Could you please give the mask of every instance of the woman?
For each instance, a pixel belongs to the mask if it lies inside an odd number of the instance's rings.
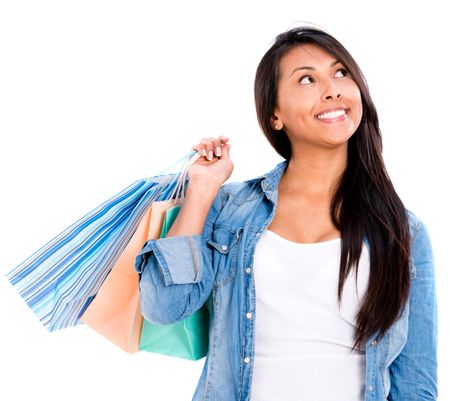
[[[204,155],[189,170],[189,183],[183,207],[166,238],[148,241],[136,259],[140,282],[142,313],[147,320],[162,324],[174,323],[194,313],[212,296],[209,350],[193,400],[235,401],[346,400],[435,400],[437,396],[436,371],[437,317],[432,249],[426,228],[418,218],[404,207],[389,178],[382,159],[382,146],[377,114],[363,76],[353,58],[339,42],[327,33],[313,27],[300,27],[282,33],[260,61],[255,80],[255,100],[259,124],[272,146],[285,160],[265,175],[240,183],[223,184],[233,171],[228,138],[205,138],[192,148]]]

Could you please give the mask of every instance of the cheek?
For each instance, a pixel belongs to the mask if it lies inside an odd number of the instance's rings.
[[[304,99],[296,98],[291,100],[286,106],[284,110],[286,119],[291,122],[301,123],[302,121],[306,121],[311,114],[312,107],[310,107],[309,103]]]
[[[363,112],[361,95],[359,90],[360,89],[356,87],[353,92],[351,100],[352,104],[352,108],[354,113],[354,117],[357,123],[359,124],[360,120],[361,122]]]
[[[361,101],[358,104],[356,120],[357,118],[357,125],[359,125],[362,119],[363,111],[363,109]]]

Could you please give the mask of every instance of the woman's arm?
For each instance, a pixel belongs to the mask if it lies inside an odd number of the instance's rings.
[[[412,401],[437,400],[437,307],[435,285],[435,271],[432,247],[428,231],[423,223],[419,222],[418,228],[412,245],[412,262],[415,266],[416,277],[411,280],[411,286],[407,341],[403,350],[390,366],[391,388],[388,400],[393,401]]]
[[[177,217],[165,238],[154,240],[149,240],[138,255],[135,261],[135,268],[139,275],[139,282],[141,306],[141,311],[145,319],[151,322],[159,324],[170,324],[186,318],[199,309],[206,301],[212,289],[214,278],[212,262],[212,249],[206,245],[206,240],[211,237],[214,222],[221,210],[221,191],[216,188],[193,185],[189,184],[184,202]]]
[[[167,233],[166,238],[175,236],[200,235],[203,231],[205,222],[209,211],[220,189],[220,185],[218,188],[215,184],[208,184],[192,182],[190,181],[186,192],[186,196],[182,207],[176,219]]]

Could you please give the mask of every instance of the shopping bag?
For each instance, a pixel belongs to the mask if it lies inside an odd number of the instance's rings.
[[[166,210],[174,206],[174,200],[154,201],[143,217],[136,231],[94,298],[81,317],[80,320],[127,352],[132,353],[139,351],[139,343],[143,318],[140,309],[138,281],[138,275],[134,268],[134,262],[137,255],[149,239],[157,239],[160,235]]]
[[[49,332],[81,324],[80,318],[89,305],[129,242],[146,212],[155,200],[161,201],[171,199],[176,192],[175,198],[184,197],[183,190],[188,183],[187,176],[188,169],[200,156],[196,151],[192,151],[174,164],[184,161],[185,167],[177,174],[162,174],[149,178],[138,180],[81,218],[37,251],[6,275],[10,282]]]
[[[207,354],[209,338],[209,331],[210,311],[212,298],[210,296],[205,304],[197,311],[192,315],[187,318],[173,324],[165,325],[154,324],[144,319],[140,340],[139,349],[150,352],[192,360],[197,360],[202,358]],[[165,237],[180,210],[180,206],[175,206],[166,211],[166,215],[161,233],[161,238]]]

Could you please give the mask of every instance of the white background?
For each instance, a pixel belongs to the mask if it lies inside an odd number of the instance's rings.
[[[184,155],[204,136],[229,135],[235,169],[228,182],[251,178],[271,170],[281,159],[266,141],[257,124],[253,98],[253,82],[257,64],[277,34],[306,20],[324,28],[344,44],[362,68],[378,111],[384,142],[384,156],[391,178],[405,205],[419,216],[429,228],[435,255],[439,310],[439,374],[440,400],[450,399],[448,380],[450,370],[448,294],[448,190],[448,100],[450,96],[448,42],[450,28],[441,2],[400,2],[307,1],[237,2],[192,1],[25,1],[17,0],[0,2],[0,126],[1,220],[0,299],[1,315],[0,348],[0,400],[54,400],[133,399],[166,401],[191,400],[205,360],[194,362],[147,353],[128,355],[85,325],[48,334],[3,275],[79,218],[139,178],[153,176]]]

